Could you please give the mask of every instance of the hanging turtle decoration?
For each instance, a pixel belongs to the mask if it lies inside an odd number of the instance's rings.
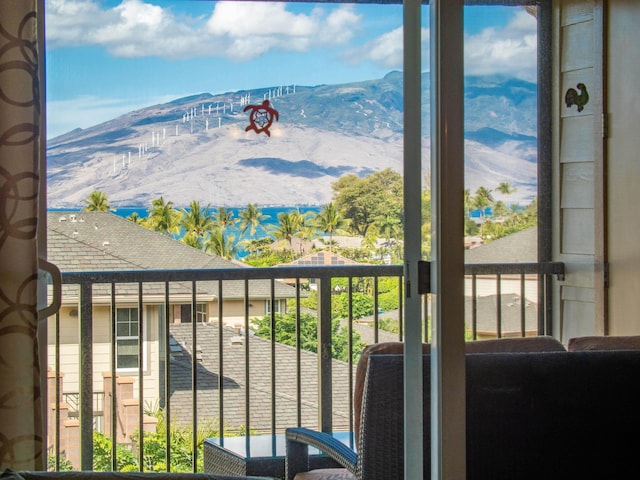
[[[270,137],[270,133],[269,129],[272,125],[274,118],[277,122],[279,119],[279,115],[277,111],[270,106],[269,100],[264,100],[261,105],[247,105],[244,109],[245,112],[250,110],[249,119],[250,125],[246,127],[245,131],[254,130],[258,134],[263,132]]]

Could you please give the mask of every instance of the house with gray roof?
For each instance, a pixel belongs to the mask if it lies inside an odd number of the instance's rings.
[[[523,329],[526,335],[537,335],[538,321],[538,276],[526,276],[523,283],[520,275],[502,274],[499,279],[494,275],[479,275],[475,277],[476,287],[474,300],[471,278],[467,277],[465,283],[465,294],[466,300],[465,313],[467,330],[475,330],[479,338],[496,338],[498,330],[498,311],[500,311],[501,336],[521,336]],[[465,251],[465,264],[514,263],[537,263],[537,228],[535,226]]]
[[[203,351],[210,353],[212,347],[204,337],[195,343],[182,335],[179,339],[173,336],[173,328],[182,325],[191,331],[193,317],[198,326],[205,325],[217,331],[220,323],[230,346],[232,337],[237,337],[245,316],[245,286],[243,280],[224,280],[221,301],[218,297],[219,289],[217,281],[196,282],[196,315],[191,312],[194,294],[192,282],[170,282],[169,287],[170,305],[165,305],[165,283],[145,283],[142,287],[142,318],[140,319],[138,284],[115,284],[115,315],[112,311],[111,285],[95,283],[92,292],[93,365],[94,393],[103,391],[102,373],[111,371],[111,343],[115,343],[117,375],[138,379],[139,349],[139,321],[143,321],[143,394],[145,403],[167,402],[162,393],[166,368],[164,347],[167,343],[165,335],[165,323],[170,325],[171,368],[175,378],[186,377],[179,370],[185,357],[195,355],[201,368],[205,368]],[[94,272],[236,268],[253,268],[238,262],[234,262],[206,253],[108,212],[50,211],[48,215],[48,260],[57,265],[61,272]],[[48,319],[49,364],[53,366],[56,359],[55,338],[60,338],[59,359],[64,379],[65,395],[80,392],[79,332],[81,323],[78,285],[65,285],[62,290],[62,305],[57,316]],[[249,284],[248,305],[250,317],[262,317],[271,310],[271,280],[251,280]],[[276,309],[286,312],[286,299],[295,297],[295,288],[276,280],[273,286]],[[116,322],[116,339],[112,338],[112,317]],[[218,301],[222,303],[223,318],[219,318]],[[226,384],[237,385],[243,383],[234,381]]]

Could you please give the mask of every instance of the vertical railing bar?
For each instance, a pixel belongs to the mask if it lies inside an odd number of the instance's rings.
[[[525,278],[525,274],[521,272],[520,277],[520,299],[521,297],[520,306],[521,330],[522,337],[526,337],[526,301]]]
[[[373,286],[374,308],[374,342],[379,344],[379,319],[378,306],[379,308],[378,299],[378,277],[377,275],[373,277]]]
[[[245,409],[246,451],[247,457],[250,456],[250,438],[251,434],[250,421],[250,372],[249,333],[249,280],[245,278],[244,283],[244,328],[245,364]]]
[[[430,317],[429,298],[429,294],[423,296],[421,303],[422,312],[424,312],[423,319],[422,331],[423,342],[427,343],[431,343],[431,337],[430,335],[431,329],[429,324],[431,316]]]
[[[552,333],[552,304],[551,299],[553,291],[552,290],[552,279],[551,275],[547,274],[543,276],[544,292],[544,314],[545,316],[543,326],[544,327],[540,329],[542,334],[551,335]]]
[[[297,413],[297,417],[296,421],[299,428],[302,424],[302,393],[301,350],[301,337],[300,333],[301,323],[301,297],[300,290],[301,286],[300,277],[296,277],[296,301],[295,324],[295,334],[296,364],[296,391]]]
[[[198,358],[198,350],[199,350],[197,338],[197,285],[195,279],[191,283],[192,294],[191,303],[192,340],[192,428],[192,466],[193,472],[197,472],[197,445],[198,441],[197,437],[198,429],[197,419],[198,403],[198,376],[197,372]]]
[[[353,349],[353,278],[348,276],[348,350],[349,354],[348,359],[348,370],[349,374],[348,381],[348,394],[349,416],[349,431],[353,433],[354,427],[353,390],[354,389],[353,380],[353,358],[354,354]],[[350,442],[353,442],[353,436],[350,437]]]
[[[323,276],[318,278],[318,381],[319,426],[319,429],[324,432],[331,433],[333,429],[332,424],[332,360],[331,315],[331,277]]]
[[[140,471],[144,471],[144,390],[144,385],[143,381],[144,373],[144,335],[145,331],[144,327],[143,308],[143,293],[142,282],[138,282],[138,368],[138,414],[139,442],[138,449]]]
[[[60,471],[60,436],[61,432],[60,417],[61,393],[60,357],[60,312],[58,311],[55,316],[56,320],[55,331],[55,425],[55,467],[56,471]]]
[[[170,385],[171,381],[171,377],[170,334],[170,295],[169,282],[165,282],[164,287],[165,331],[165,339],[166,343],[165,350],[165,410],[165,440],[166,450],[165,454],[166,462],[166,468],[167,472],[171,472],[171,427],[172,423],[171,418],[171,397],[170,399],[171,390]]]
[[[401,275],[398,279],[398,340],[401,341],[403,340],[403,283],[403,279]]]
[[[112,340],[111,349],[111,393],[112,397],[110,402],[111,410],[109,413],[111,420],[111,437],[112,441],[111,454],[111,469],[116,472],[117,458],[117,407],[118,403],[117,384],[117,326],[116,293],[115,282],[111,282],[111,298],[110,302],[111,310],[111,336]]]
[[[219,419],[219,434],[223,446],[224,438],[224,359],[223,351],[224,345],[223,312],[223,281],[219,279],[218,284],[218,361],[219,365],[218,386],[219,407],[219,411],[218,415]]]
[[[472,286],[472,310],[471,314],[472,324],[472,339],[477,341],[477,333],[478,335],[477,328],[477,276],[474,272],[471,276]]]
[[[276,457],[276,328],[275,279],[271,278],[270,281],[270,299],[271,303],[270,316],[270,352],[271,356],[270,360],[271,366],[270,370],[271,376],[270,380],[271,384],[271,415],[272,451],[272,455]]]
[[[502,307],[501,284],[501,275],[499,272],[496,276],[496,284],[497,306],[497,310],[496,314],[497,320],[497,338],[502,338]]]
[[[80,381],[81,385],[80,392],[80,414],[81,470],[93,470],[93,399],[92,395],[93,385],[93,329],[92,306],[92,283],[81,283],[80,294],[81,313],[79,318],[80,340]]]

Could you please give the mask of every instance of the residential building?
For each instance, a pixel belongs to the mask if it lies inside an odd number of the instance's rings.
[[[139,332],[143,334],[144,397],[149,401],[159,400],[164,369],[165,325],[190,324],[194,319],[198,325],[214,325],[219,323],[218,282],[199,282],[194,293],[190,282],[173,282],[168,286],[170,302],[168,306],[164,303],[165,284],[146,284],[141,291],[131,285],[117,285],[114,312],[111,303],[110,284],[97,284],[93,290],[93,304],[94,392],[102,392],[102,373],[111,370],[112,322],[115,318],[115,346],[117,374],[137,379]],[[196,249],[108,212],[88,212],[54,211],[48,213],[48,257],[64,272],[103,272],[122,271],[251,268],[239,262],[232,262]],[[54,342],[59,337],[61,371],[64,375],[65,393],[79,393],[79,340],[81,319],[78,287],[65,284],[62,294],[62,304],[57,317],[51,317],[48,323],[49,365],[53,365],[55,355]],[[244,334],[245,310],[249,317],[261,317],[271,312],[271,286],[268,280],[254,280],[249,283],[247,296],[243,281],[226,281],[223,286],[222,323],[226,331],[241,338]],[[286,312],[286,299],[295,297],[295,289],[277,280],[274,284],[274,299],[278,311]],[[200,356],[202,344],[194,347],[190,340],[182,338],[179,343],[169,338],[172,352]],[[196,309],[192,312],[194,298]]]

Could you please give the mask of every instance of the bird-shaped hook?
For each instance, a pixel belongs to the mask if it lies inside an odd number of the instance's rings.
[[[584,109],[584,105],[588,104],[589,96],[586,87],[583,83],[579,83],[575,86],[580,91],[580,95],[573,87],[568,89],[565,95],[565,102],[567,109],[574,105],[577,105],[578,112],[580,112]]]

